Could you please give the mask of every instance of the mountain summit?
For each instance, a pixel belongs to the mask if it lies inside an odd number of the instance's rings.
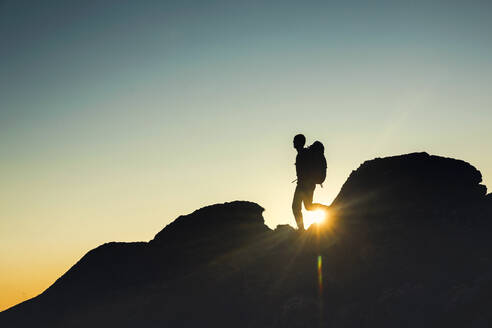
[[[0,313],[0,327],[309,327],[320,326],[437,327],[486,327],[491,326],[492,258],[490,254],[492,225],[492,196],[486,194],[479,171],[466,162],[422,153],[367,160],[351,174],[333,203],[330,220],[325,224],[313,226],[302,235],[285,225],[271,231],[264,223],[262,207],[255,203],[240,201],[208,206],[178,218],[163,229],[150,242],[108,243],[90,251],[41,295]]]

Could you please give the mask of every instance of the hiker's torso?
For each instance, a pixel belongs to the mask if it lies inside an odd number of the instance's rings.
[[[309,184],[309,163],[308,152],[307,148],[304,148],[300,151],[299,151],[296,157],[296,161],[295,163],[296,167],[296,171],[298,183],[300,182]]]

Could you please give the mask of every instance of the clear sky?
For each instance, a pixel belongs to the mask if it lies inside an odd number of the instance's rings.
[[[463,159],[480,169],[486,184],[492,185],[492,9],[489,1],[334,1],[51,1],[11,1],[0,1],[0,310],[40,293],[89,250],[107,241],[147,241],[173,219],[205,205],[239,199],[255,201],[267,209],[264,214],[267,225],[295,224],[290,209],[295,180],[293,136],[302,131],[310,143],[317,139],[325,144],[328,172],[325,188],[316,191],[314,200],[330,203],[349,174],[366,159],[418,151]]]

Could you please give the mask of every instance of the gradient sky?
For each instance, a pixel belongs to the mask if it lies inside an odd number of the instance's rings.
[[[463,159],[481,169],[485,184],[492,184],[492,7],[489,1],[413,1],[409,2],[295,1],[18,1],[0,1],[0,310],[41,293],[89,250],[105,242],[148,240],[175,218],[205,205],[239,199],[255,201],[266,208],[264,216],[269,227],[287,223],[295,226],[290,208],[295,176],[292,136],[302,131],[310,143],[317,139],[325,143],[328,171],[325,188],[316,191],[315,200],[330,203],[349,174],[367,159],[418,151]]]

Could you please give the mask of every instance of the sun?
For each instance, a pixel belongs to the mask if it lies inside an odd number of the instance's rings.
[[[321,210],[309,211],[303,210],[303,219],[305,228],[308,229],[311,224],[316,223],[320,224],[326,220],[327,214],[326,212],[320,209]]]

